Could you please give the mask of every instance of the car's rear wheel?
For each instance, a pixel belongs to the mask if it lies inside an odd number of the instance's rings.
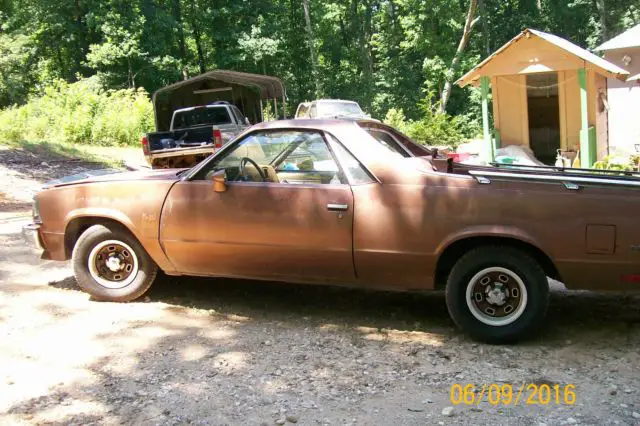
[[[446,298],[449,313],[456,324],[474,339],[490,343],[508,343],[528,336],[542,323],[548,306],[548,282],[542,267],[527,253],[510,247],[486,246],[472,250],[461,257],[455,264],[447,281]]]
[[[152,284],[156,276],[158,268],[139,242],[126,231],[116,226],[93,225],[80,236],[74,248],[72,258],[76,279],[79,286],[97,300],[123,302],[134,300],[143,295]]]

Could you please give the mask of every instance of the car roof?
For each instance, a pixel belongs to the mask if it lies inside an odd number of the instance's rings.
[[[275,129],[281,129],[304,128],[320,130],[328,130],[331,128],[348,126],[352,126],[354,122],[345,120],[335,119],[291,119],[287,120],[281,120],[258,123],[251,127],[252,130]]]
[[[329,103],[333,102],[338,103],[352,103],[357,104],[357,102],[355,101],[350,100],[334,99],[317,99],[319,100],[314,100],[313,103]]]

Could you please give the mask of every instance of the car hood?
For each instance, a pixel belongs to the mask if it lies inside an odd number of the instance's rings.
[[[179,172],[186,169],[160,169],[154,170],[150,169],[124,172],[116,169],[100,169],[98,170],[91,170],[67,176],[46,182],[43,186],[43,189],[68,185],[116,181],[162,180],[179,180]]]

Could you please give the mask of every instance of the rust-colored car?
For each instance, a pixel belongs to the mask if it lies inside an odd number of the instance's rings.
[[[97,300],[130,301],[142,295],[152,284],[159,268],[169,275],[217,276],[382,288],[405,291],[445,289],[448,309],[455,322],[475,338],[493,342],[510,341],[526,335],[541,323],[548,305],[548,277],[563,281],[569,289],[634,290],[640,289],[640,233],[635,218],[640,211],[639,180],[634,177],[557,173],[548,170],[516,172],[512,169],[436,167],[430,158],[394,148],[365,130],[366,124],[346,121],[298,120],[258,124],[192,169],[113,174],[52,187],[35,196],[34,223],[27,230],[44,249],[44,258],[58,260],[72,259],[78,284]]]

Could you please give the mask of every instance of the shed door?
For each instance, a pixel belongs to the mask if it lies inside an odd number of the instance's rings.
[[[530,147],[538,160],[550,165],[555,162],[557,151],[560,147],[560,121],[558,87],[558,73],[547,73],[531,74],[526,76],[527,88],[527,104],[529,131],[529,139]]]

